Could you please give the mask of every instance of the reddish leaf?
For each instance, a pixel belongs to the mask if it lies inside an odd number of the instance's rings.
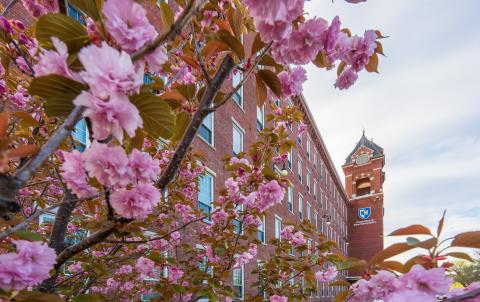
[[[437,237],[439,237],[442,231],[444,223],[445,213],[446,215],[446,210],[444,210],[442,217],[439,222],[437,229]]]
[[[276,96],[280,98],[282,96],[281,85],[280,81],[278,77],[273,71],[265,69],[258,71],[257,75],[261,78],[261,79],[272,91]]]
[[[30,156],[34,155],[39,152],[39,147],[35,145],[22,145],[18,146],[14,149],[8,151],[8,156],[11,158],[18,158]]]
[[[349,291],[341,291],[343,292],[339,292],[335,297],[334,302],[341,302],[346,301],[347,298],[349,294]]]
[[[255,54],[256,53],[266,46],[266,45],[261,39],[260,35],[257,33],[254,39],[251,50],[251,55]]]
[[[0,139],[2,139],[6,138],[7,134],[8,123],[9,119],[9,113],[7,112],[2,112],[0,115]]]
[[[417,247],[429,250],[430,249],[434,247],[435,247],[438,242],[438,239],[436,238],[431,238],[429,239],[418,243],[413,247]]]
[[[220,29],[222,29],[228,32],[233,36],[234,34],[233,30],[230,25],[228,21],[222,20],[217,20],[216,23]]]
[[[472,262],[474,261],[470,255],[466,253],[460,252],[451,252],[446,254],[446,256],[448,256],[460,259],[466,260]]]
[[[385,56],[385,55],[383,51],[383,45],[379,42],[377,41],[375,42],[376,44],[375,52],[381,54],[381,55]]]
[[[346,64],[343,60],[339,65],[337,69],[337,76],[341,76],[340,75],[345,69],[347,65]]]
[[[378,56],[376,53],[372,53],[374,54],[370,57],[370,59],[368,63],[365,67],[365,69],[369,72],[374,72],[378,73],[378,66],[379,62],[378,60]]]
[[[451,246],[467,247],[474,248],[480,248],[480,231],[470,231],[472,232],[467,232],[456,235],[454,239],[451,244]]]
[[[413,235],[417,235],[422,234],[431,235],[431,234],[430,230],[426,227],[422,225],[412,225],[407,227],[396,230],[387,236],[396,236]]]
[[[215,54],[219,52],[228,50],[228,46],[224,43],[216,40],[212,40],[208,42],[202,50],[202,55],[208,59],[209,58]]]
[[[418,255],[417,256],[410,258],[406,263],[405,261],[404,267],[404,271],[405,273],[409,271],[410,271],[411,267],[415,265],[416,264],[421,264],[425,261],[421,258],[424,256]]]
[[[242,44],[236,37],[232,35],[228,32],[224,30],[219,30],[217,34],[217,39],[225,44],[237,55],[239,59],[243,60],[245,57],[245,52],[244,48]]]
[[[184,61],[189,65],[197,69],[198,68],[200,67],[198,63],[195,59],[190,56],[182,55],[180,55],[180,58]]]
[[[256,78],[256,101],[257,105],[261,107],[264,103],[266,99],[267,95],[267,89],[264,83],[257,73]]]
[[[321,51],[317,54],[316,60],[312,61],[317,67],[324,68],[329,67],[328,61],[325,53]]]
[[[397,243],[392,245],[381,251],[377,252],[374,256],[369,262],[369,264],[375,264],[383,262],[385,260],[402,253],[412,249],[416,247],[414,246],[409,245],[406,243]]]
[[[403,264],[397,261],[385,261],[379,264],[380,267],[385,268],[402,273],[404,272],[404,268]]]
[[[350,30],[348,28],[345,28],[341,29],[341,31],[342,32],[348,35],[348,37],[351,37],[352,36]]]

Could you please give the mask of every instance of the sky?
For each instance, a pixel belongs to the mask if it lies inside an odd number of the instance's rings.
[[[397,228],[419,223],[435,229],[444,209],[447,209],[445,235],[452,235],[463,231],[480,230],[480,183],[477,177],[480,173],[480,78],[478,74],[480,67],[480,17],[480,0],[372,0],[359,4],[349,4],[342,0],[313,0],[305,3],[310,17],[319,16],[330,21],[335,15],[339,15],[343,27],[349,27],[352,33],[362,34],[367,29],[377,29],[390,38],[382,40],[385,57],[380,57],[379,74],[360,72],[358,82],[346,92],[333,89],[336,71],[326,71],[312,65],[307,67],[308,79],[304,85],[304,94],[339,174],[343,178],[341,167],[347,155],[352,151],[365,127],[366,136],[385,149],[386,158],[384,191],[385,207],[385,234]],[[398,239],[387,238],[385,242],[387,246]]]

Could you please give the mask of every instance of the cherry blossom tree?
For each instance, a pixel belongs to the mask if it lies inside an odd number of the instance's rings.
[[[22,0],[24,7],[36,18],[31,31],[20,21],[7,18],[14,0],[5,9],[0,19],[0,95],[2,99],[0,119],[0,215],[4,221],[1,225],[0,286],[2,299],[21,301],[136,301],[142,293],[156,296],[163,301],[196,301],[204,297],[214,301],[232,301],[234,290],[226,278],[232,269],[255,259],[259,242],[256,233],[264,212],[283,198],[289,182],[286,173],[276,173],[271,165],[284,163],[294,143],[288,136],[287,128],[294,125],[305,131],[301,112],[293,106],[278,108],[270,100],[275,97],[283,99],[301,94],[306,75],[302,66],[311,62],[327,71],[336,68],[338,77],[333,86],[341,90],[352,86],[362,70],[377,72],[379,54],[383,54],[381,32],[371,29],[358,36],[341,27],[339,16],[330,21],[320,17],[306,18],[303,0],[180,0],[159,3],[163,28],[156,28],[149,21],[143,6],[132,0],[71,0],[87,16],[84,25],[64,15],[66,9],[55,0]],[[190,146],[203,119],[229,101],[251,77],[256,81],[256,103],[270,105],[275,113],[267,117],[271,125],[260,132],[257,143],[236,157],[226,157],[223,164],[230,175],[208,214],[197,208],[198,179],[205,171],[201,158]],[[319,281],[333,286],[346,285],[337,272],[365,266],[361,261],[345,258],[335,251],[335,243],[320,235],[320,245],[308,253],[307,239],[319,236],[310,224],[305,222],[298,225],[286,225],[280,239],[270,241],[276,252],[256,273],[264,293],[246,297],[246,301],[264,301],[264,294],[272,301],[292,301],[307,298]],[[373,284],[384,284],[383,292],[392,291],[401,296],[423,295],[430,298],[445,293],[449,282],[441,268],[413,265],[398,281],[404,285],[391,289],[394,275],[381,271],[369,281],[360,281],[337,299],[356,299]],[[72,130],[82,119],[87,125],[92,141],[82,151],[72,138]],[[40,214],[55,211],[54,223],[38,225]],[[245,78],[232,88],[228,82],[232,74],[242,72]],[[306,281],[303,288],[288,281],[300,275]],[[380,264],[369,268],[372,275],[381,268]],[[291,250],[301,253],[301,257],[288,257]],[[145,73],[151,78],[150,83],[143,83]],[[473,289],[457,296],[472,295]],[[242,38],[250,40],[248,49]],[[368,297],[380,298],[369,292]]]

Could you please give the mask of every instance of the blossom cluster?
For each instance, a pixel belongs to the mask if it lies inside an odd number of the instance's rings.
[[[22,240],[17,240],[12,242],[16,245],[16,253],[8,253],[0,255],[0,288],[7,290],[22,290],[28,287],[37,285],[49,276],[49,272],[53,267],[56,262],[56,256],[55,251],[42,242],[33,242]]]
[[[452,283],[452,278],[446,277],[444,268],[434,268],[427,270],[422,266],[417,264],[412,267],[409,272],[397,278],[394,274],[388,271],[381,271],[372,276],[369,281],[362,279],[352,285],[350,289],[353,294],[351,301],[356,302],[366,302],[380,300],[387,302],[413,302],[418,301],[433,302],[437,301],[436,297],[440,295],[446,295]]]
[[[59,8],[58,5],[58,1],[54,0],[22,0],[23,5],[27,10],[33,17],[38,17],[45,14],[58,12]]]
[[[88,183],[89,178],[94,178],[103,186],[113,191],[111,197],[111,205],[116,212],[126,218],[145,218],[159,202],[160,196],[159,190],[153,186],[153,181],[161,174],[160,161],[136,149],[127,155],[121,146],[110,146],[96,142],[91,145],[83,154],[76,150],[69,153],[63,151],[64,162],[61,167],[61,174],[68,188],[80,198],[90,197],[98,191]]]
[[[345,89],[353,85],[358,77],[357,73],[363,69],[373,54],[376,46],[375,41],[377,37],[374,31],[366,31],[363,37],[355,36],[351,37],[340,30],[340,21],[337,15],[330,24],[323,18],[313,18],[303,22],[303,0],[280,0],[270,1],[246,0],[245,2],[249,7],[250,14],[253,18],[256,27],[263,41],[267,42],[272,41],[272,54],[276,61],[285,65],[291,64],[304,65],[315,60],[319,56],[325,56],[327,67],[331,68],[336,60],[341,60],[349,67],[342,71],[334,86],[340,89]],[[301,93],[299,86],[305,80],[305,76],[298,71],[293,75],[281,74],[282,91],[285,96]],[[293,26],[294,22],[299,22],[298,26]]]

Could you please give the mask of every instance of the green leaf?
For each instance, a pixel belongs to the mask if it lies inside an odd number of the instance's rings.
[[[161,98],[150,93],[143,92],[130,98],[131,102],[137,107],[143,120],[144,129],[151,135],[155,137],[161,137],[168,140],[174,132],[175,122],[175,116],[172,111],[170,106]]]
[[[277,97],[281,98],[282,96],[281,86],[280,81],[278,77],[273,71],[265,69],[258,71],[257,75],[261,78],[261,79],[274,93]]]
[[[160,13],[162,21],[166,28],[166,30],[168,30],[174,22],[174,15],[172,10],[170,6],[167,2],[163,1],[160,4]]]
[[[217,34],[217,39],[227,45],[239,58],[239,59],[243,60],[245,57],[245,51],[243,46],[241,42],[235,37],[231,35],[231,34],[224,30],[219,30]]]
[[[176,120],[174,133],[171,139],[172,142],[176,142],[180,140],[183,136],[188,125],[190,121],[190,117],[188,113],[186,112],[182,112],[177,115]]]
[[[72,302],[99,302],[103,301],[101,296],[97,294],[82,294],[84,295],[80,295],[72,300],[74,301]]]
[[[65,77],[58,75],[52,75],[54,74],[36,78],[34,78],[28,90],[30,94],[38,96],[46,100],[46,114],[49,116],[65,116],[70,113],[74,106],[72,102],[82,91],[88,88],[86,85]]]
[[[35,32],[35,36],[39,42],[40,46],[47,49],[51,49],[52,47],[51,37],[56,37],[63,41],[68,47],[69,53],[77,52],[79,50],[84,46],[88,45],[90,41],[88,35],[84,26],[83,26],[72,18],[62,14],[46,14],[39,19],[36,25]]]
[[[22,239],[30,241],[41,241],[43,240],[42,236],[37,233],[32,232],[25,230],[18,230],[13,234]]]
[[[102,18],[100,13],[103,2],[103,0],[69,0],[70,5],[71,4],[80,10],[95,21],[101,21]]]

